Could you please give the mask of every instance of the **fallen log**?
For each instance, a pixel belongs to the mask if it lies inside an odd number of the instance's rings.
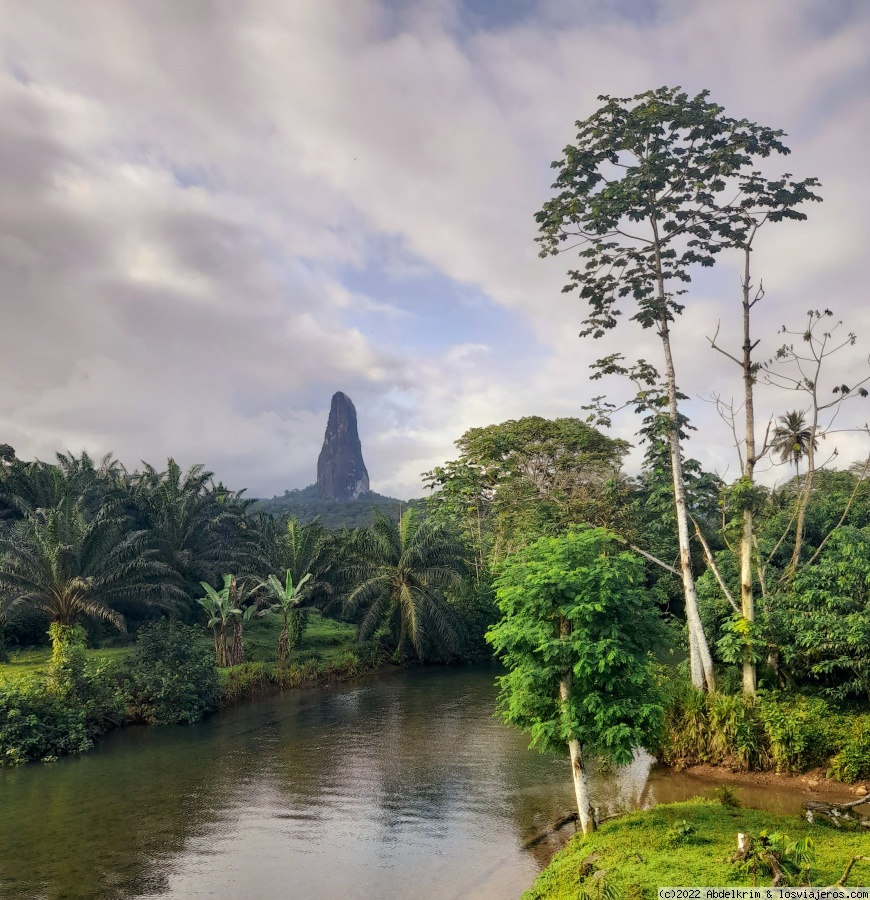
[[[803,805],[807,821],[812,824],[818,818],[838,828],[866,827],[870,829],[870,816],[856,812],[855,807],[870,803],[870,792],[863,797],[853,801],[838,804],[815,800],[806,800]]]
[[[525,841],[522,849],[527,850],[537,845],[562,828],[569,823],[574,822],[578,819],[578,812],[573,812],[562,817],[542,832]]]

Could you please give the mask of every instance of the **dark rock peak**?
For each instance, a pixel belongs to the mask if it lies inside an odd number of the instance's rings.
[[[358,434],[356,410],[350,398],[342,392],[336,392],[333,396],[323,445],[317,463],[317,487],[322,496],[341,501],[355,500],[362,494],[369,491],[369,477],[362,457],[361,446]]]

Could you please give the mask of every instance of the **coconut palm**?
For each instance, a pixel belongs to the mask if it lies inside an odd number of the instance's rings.
[[[36,509],[0,541],[0,617],[21,606],[44,612],[51,621],[63,626],[73,626],[83,617],[106,621],[125,631],[123,608],[133,606],[170,607],[180,594],[171,584],[172,571],[158,559],[145,531],[130,530],[129,519],[120,513],[116,503],[105,503],[92,517],[85,512],[85,500],[63,497],[53,507]]]
[[[395,655],[398,659],[405,654],[409,641],[421,660],[432,652],[453,653],[459,648],[458,621],[443,594],[444,589],[459,587],[462,562],[462,548],[449,531],[439,524],[419,518],[416,510],[409,509],[397,522],[380,514],[372,526],[358,533],[355,543],[356,562],[348,570],[356,584],[345,600],[345,609],[351,615],[362,612],[358,635],[363,641],[382,627],[389,627],[396,640]]]
[[[284,585],[275,575],[271,575],[259,584],[265,589],[270,605],[259,614],[263,615],[272,611],[282,613],[282,629],[279,637],[277,666],[281,667],[286,666],[290,653],[301,637],[306,622],[307,610],[299,608],[304,600],[307,584],[313,578],[309,572],[294,583],[292,570],[286,569]]]
[[[790,462],[795,465],[798,482],[800,478],[799,466],[802,459],[807,456],[811,443],[815,451],[818,443],[812,433],[812,429],[807,427],[804,412],[793,410],[779,417],[779,424],[775,427],[771,447],[772,451],[778,454],[782,462]]]

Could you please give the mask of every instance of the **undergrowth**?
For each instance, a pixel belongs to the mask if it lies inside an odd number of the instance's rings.
[[[870,714],[838,708],[823,698],[761,691],[754,695],[699,692],[684,682],[670,679],[662,682],[666,711],[660,742],[654,751],[661,761],[676,768],[703,763],[727,766],[737,771],[760,770],[800,773],[820,766],[842,781],[855,782],[870,777]]]

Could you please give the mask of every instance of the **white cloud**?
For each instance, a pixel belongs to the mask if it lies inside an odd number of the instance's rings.
[[[576,298],[559,293],[569,259],[538,260],[533,215],[548,194],[550,164],[601,93],[622,95],[677,82],[692,92],[708,86],[729,113],[787,129],[793,154],[778,166],[822,179],[825,200],[802,225],[772,228],[761,243],[756,268],[768,291],[756,330],[772,347],[775,327],[814,306],[831,306],[870,342],[864,254],[870,232],[862,148],[870,136],[870,106],[864,97],[870,13],[850,4],[743,0],[724,5],[650,0],[648,17],[627,19],[620,4],[544,2],[515,24],[471,31],[458,0],[386,6],[372,0],[278,2],[261,0],[227,6],[0,2],[0,287],[5,302],[1,337],[0,436],[25,456],[49,457],[54,449],[115,450],[127,464],[173,454],[186,462],[203,461],[225,481],[266,495],[312,481],[330,395],[339,388],[355,399],[373,488],[402,496],[419,494],[419,473],[452,455],[452,443],[465,428],[526,414],[574,415],[599,387],[587,382],[589,363],[609,345],[658,358],[653,335],[623,329],[602,347],[577,339],[583,312]],[[463,333],[435,345],[421,331],[423,299],[402,305],[343,283],[347,270],[375,266],[386,280],[432,272],[485,294],[503,323],[529,336],[524,347]],[[729,266],[700,281],[678,330],[680,382],[690,395],[735,392],[736,376],[705,344],[719,317],[732,341],[736,270]],[[726,433],[707,404],[694,402],[691,411],[701,428],[689,451],[721,470],[729,456]],[[855,436],[843,439],[844,455],[864,453]],[[790,400],[763,399],[770,413],[783,411]],[[617,433],[629,437],[635,424],[628,414]],[[383,325],[362,331],[361,312]]]

